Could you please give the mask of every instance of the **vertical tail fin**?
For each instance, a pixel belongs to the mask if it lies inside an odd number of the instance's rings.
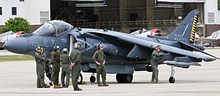
[[[180,24],[172,33],[165,37],[166,38],[171,40],[175,40],[184,42],[189,43],[194,43],[196,29],[197,21],[198,23],[198,18],[199,10],[197,9],[195,9],[191,11],[184,19]]]

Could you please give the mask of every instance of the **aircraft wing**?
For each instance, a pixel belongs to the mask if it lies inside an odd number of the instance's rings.
[[[150,41],[149,38],[142,38],[133,36],[128,34],[122,33],[111,31],[109,32],[88,32],[95,35],[103,38],[107,41],[115,40],[120,41],[123,43],[129,43],[135,45],[134,47],[128,55],[127,57],[133,56],[135,56],[131,54],[136,54],[141,52],[142,53],[147,53],[143,51],[149,51],[148,49],[154,49],[157,45],[161,45],[161,50],[166,51],[164,52],[172,53],[185,56],[194,58],[199,59],[206,61],[212,61],[217,59],[213,58],[201,53],[201,54],[190,51],[167,45],[160,43],[161,42]],[[146,50],[143,49],[143,46],[146,49]],[[119,44],[122,46],[123,46],[123,44]],[[144,55],[146,56],[146,54],[141,54]]]

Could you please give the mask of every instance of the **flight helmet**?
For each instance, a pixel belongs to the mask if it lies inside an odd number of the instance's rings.
[[[55,45],[53,49],[55,50],[59,50],[59,46],[56,45],[56,47]]]
[[[36,50],[42,50],[42,46],[41,45],[37,45]]]
[[[63,48],[62,52],[65,53],[69,52],[68,51],[68,49],[67,48]]]
[[[81,47],[81,43],[80,42],[76,42],[74,45],[75,48],[80,48]]]

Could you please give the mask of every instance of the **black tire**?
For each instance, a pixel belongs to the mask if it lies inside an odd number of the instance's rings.
[[[116,79],[118,83],[131,83],[133,79],[133,75],[131,74],[116,74]]]
[[[94,83],[96,79],[95,76],[91,76],[90,78],[90,82]]]
[[[123,79],[124,83],[131,83],[133,79],[133,75],[131,74],[124,74],[123,78],[124,77]]]
[[[147,67],[146,65],[146,69],[148,72],[152,72],[153,71],[152,67],[148,65]]]
[[[175,78],[174,77],[170,77],[169,79],[169,83],[175,83]]]
[[[80,75],[77,81],[79,83],[77,84],[82,84],[83,78],[82,74],[80,72]]]
[[[122,80],[123,82],[122,78],[122,74],[116,74],[116,79],[118,83],[123,83]]]

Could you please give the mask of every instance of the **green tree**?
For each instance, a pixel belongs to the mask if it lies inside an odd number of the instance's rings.
[[[17,32],[20,31],[24,31],[26,33],[30,33],[32,28],[31,27],[29,22],[27,22],[27,20],[23,18],[19,17],[15,17],[17,18],[11,18],[5,22],[5,25],[1,27],[3,28],[1,29],[3,33],[9,31]]]

